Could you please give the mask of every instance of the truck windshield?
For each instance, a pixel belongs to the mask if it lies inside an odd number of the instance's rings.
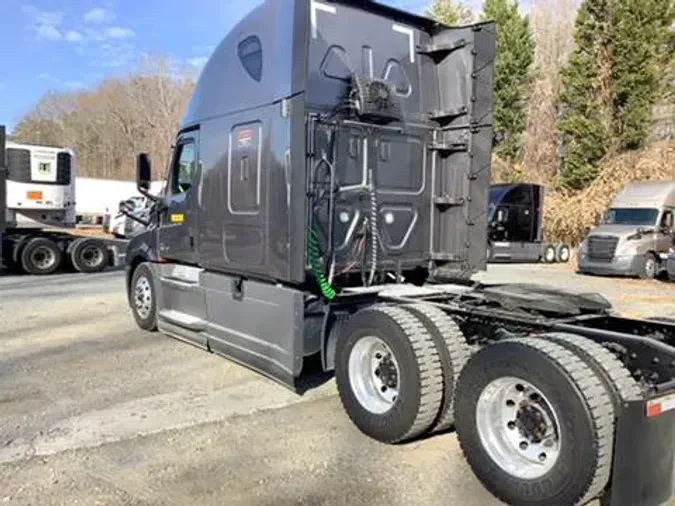
[[[496,209],[497,203],[501,200],[503,196],[510,187],[508,186],[491,186],[489,190],[488,209],[488,221],[492,221]]]
[[[616,225],[650,226],[655,225],[659,213],[658,209],[646,208],[610,208],[603,220],[603,224]]]

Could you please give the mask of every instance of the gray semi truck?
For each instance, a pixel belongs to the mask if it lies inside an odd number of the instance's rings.
[[[596,227],[591,229],[578,248],[578,271],[583,274],[609,275],[639,277],[645,279],[652,279],[665,273],[669,249],[674,246],[675,234],[674,218],[675,206],[675,181],[636,181],[627,185],[615,196],[604,215],[599,221]]]
[[[402,443],[433,433],[454,429],[469,465],[483,485],[506,505],[582,505],[599,498],[608,506],[656,506],[672,496],[675,383],[675,325],[667,323],[617,317],[600,294],[564,292],[532,284],[488,285],[471,282],[471,275],[486,268],[488,197],[491,177],[495,27],[490,21],[456,28],[374,2],[350,0],[267,0],[249,13],[218,45],[202,72],[175,141],[164,191],[159,197],[148,192],[152,166],[146,154],[137,156],[137,185],[153,202],[145,231],[129,241],[126,252],[126,285],[130,310],[140,328],[163,333],[239,363],[297,391],[299,380],[316,364],[335,375],[340,400],[347,415],[364,435],[388,444]]]

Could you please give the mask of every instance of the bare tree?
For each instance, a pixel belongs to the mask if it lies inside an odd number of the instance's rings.
[[[76,151],[80,176],[119,179],[134,179],[134,156],[140,151],[148,151],[156,161],[167,160],[172,140],[195,84],[194,75],[187,70],[176,66],[168,58],[153,55],[145,59],[138,68],[125,77],[105,80],[92,90],[75,93],[48,93],[24,116],[15,129],[14,136],[18,141],[71,147]]]
[[[558,99],[561,88],[560,72],[566,63],[573,48],[573,35],[576,12],[575,0],[533,0],[531,17],[536,47],[535,56],[536,79],[529,106],[527,127],[524,140],[524,154],[525,176],[530,181],[545,184],[551,182],[556,174],[558,155],[558,141],[556,133],[556,125],[558,117]]]

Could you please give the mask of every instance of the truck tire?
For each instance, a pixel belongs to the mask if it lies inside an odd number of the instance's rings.
[[[28,241],[20,254],[21,266],[26,273],[37,275],[45,275],[54,273],[61,266],[63,259],[63,252],[57,243],[45,237],[37,237]]]
[[[639,262],[638,273],[639,278],[644,279],[653,279],[657,276],[658,272],[658,261],[655,255],[650,252],[646,252],[642,257]]]
[[[103,241],[96,239],[91,239],[87,238],[82,240],[78,240],[72,247],[70,253],[70,259],[73,266],[78,272],[89,273],[100,272],[109,264],[109,251],[106,245]]]
[[[422,303],[408,305],[404,307],[419,318],[432,338],[438,351],[442,368],[444,385],[442,403],[438,417],[432,428],[434,432],[446,431],[454,426],[454,407],[455,387],[460,373],[466,362],[472,354],[472,349],[467,343],[461,330],[455,321],[443,311],[434,305]]]
[[[157,308],[155,284],[151,270],[147,264],[141,263],[136,268],[133,273],[130,288],[129,300],[131,304],[132,313],[137,324],[141,329],[149,331],[157,331]]]
[[[457,386],[455,412],[456,428],[464,455],[479,480],[494,495],[505,503],[525,506],[572,505],[586,504],[601,495],[608,483],[612,466],[615,412],[611,396],[598,375],[582,358],[559,344],[536,338],[514,338],[486,346],[471,357],[463,369]]]
[[[550,264],[555,263],[557,258],[557,254],[555,246],[551,244],[547,244],[544,249],[543,259],[545,263]]]
[[[609,350],[602,345],[582,336],[568,333],[548,333],[537,336],[556,343],[566,348],[584,360],[589,367],[601,378],[607,390],[613,393],[615,408],[618,410],[620,404],[624,402],[636,401],[642,398],[642,391],[630,372],[618,358]]]
[[[361,432],[379,441],[391,444],[404,442],[415,438],[428,431],[436,419],[440,410],[443,392],[443,377],[440,359],[432,338],[418,318],[403,308],[378,304],[361,310],[354,314],[338,337],[335,374],[338,391],[342,404],[348,416]]]
[[[568,263],[570,259],[571,255],[571,251],[569,246],[565,244],[559,244],[556,249],[556,261],[560,263]]]

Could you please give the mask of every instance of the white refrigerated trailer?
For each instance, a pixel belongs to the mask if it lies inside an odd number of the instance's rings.
[[[74,152],[67,148],[13,143],[5,141],[4,128],[0,126],[0,151],[4,156],[4,184],[0,185],[5,198],[0,200],[4,214],[2,221],[2,265],[8,268],[32,274],[51,274],[68,264],[76,270],[82,272],[98,272],[113,264],[116,257],[114,247],[99,238],[83,237],[71,232],[77,224],[76,200],[77,165]]]

